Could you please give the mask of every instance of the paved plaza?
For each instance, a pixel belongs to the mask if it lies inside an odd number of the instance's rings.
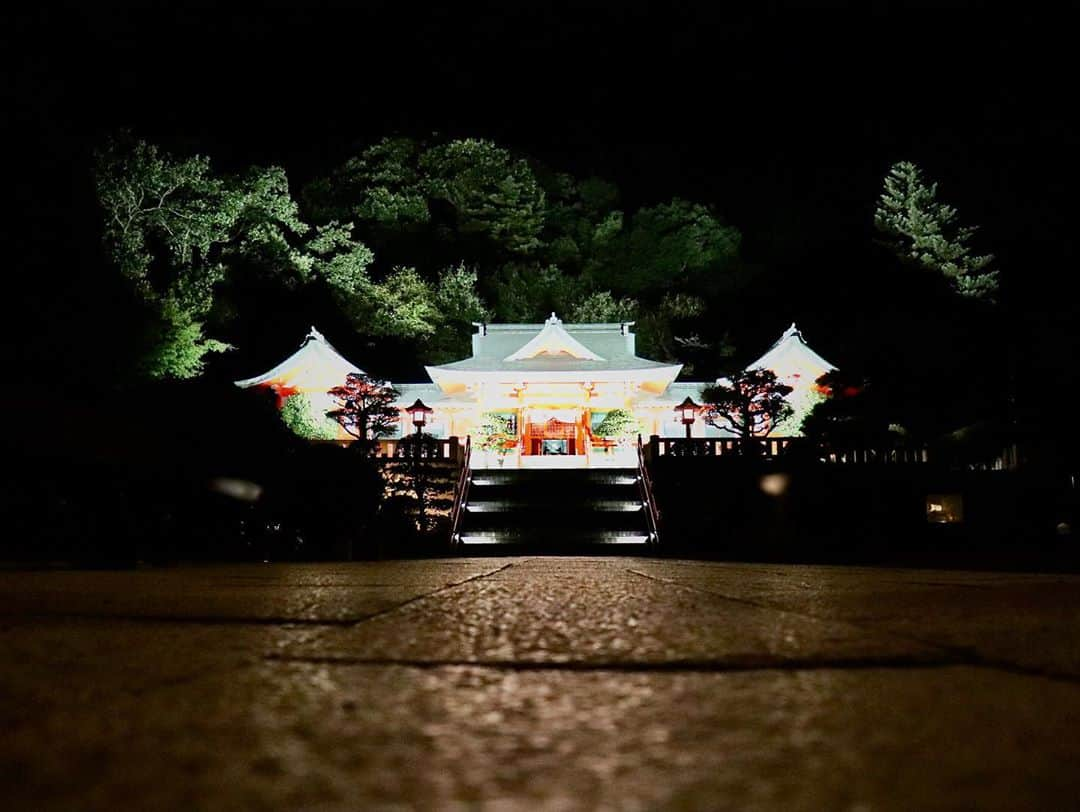
[[[609,557],[476,559],[313,565],[261,565],[108,572],[0,572],[0,807],[7,809],[783,809],[1056,809],[1074,807],[1080,797],[1080,576],[708,563]]]

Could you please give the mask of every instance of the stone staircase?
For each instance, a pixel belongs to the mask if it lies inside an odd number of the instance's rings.
[[[634,548],[643,551],[650,546],[647,518],[641,499],[636,469],[574,469],[550,470],[491,469],[474,471],[459,532],[460,550],[473,554],[617,553],[622,555]]]

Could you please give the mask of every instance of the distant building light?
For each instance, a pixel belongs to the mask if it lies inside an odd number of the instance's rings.
[[[951,524],[963,522],[963,499],[961,494],[957,493],[931,494],[926,497],[926,515],[928,523],[937,524]]]

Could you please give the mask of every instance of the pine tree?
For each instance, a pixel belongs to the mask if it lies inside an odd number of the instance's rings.
[[[877,205],[874,218],[876,228],[886,236],[888,244],[900,259],[945,275],[958,295],[993,302],[998,289],[998,271],[989,269],[993,255],[974,255],[968,243],[977,229],[958,225],[956,208],[939,201],[937,197],[937,184],[927,182],[919,168],[911,162],[900,162],[893,165],[884,180],[884,188]]]

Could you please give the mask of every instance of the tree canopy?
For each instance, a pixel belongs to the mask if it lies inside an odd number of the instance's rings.
[[[733,374],[703,391],[703,418],[707,424],[730,431],[738,437],[746,439],[767,435],[791,414],[791,408],[785,399],[793,390],[790,386],[778,380],[774,372],[766,369],[748,369]]]
[[[362,373],[349,373],[342,385],[330,389],[327,393],[337,401],[337,407],[326,412],[326,416],[335,421],[350,435],[358,440],[358,446],[371,446],[372,441],[395,432],[400,416],[397,408],[392,405],[399,393],[387,384]]]
[[[925,269],[943,274],[958,294],[968,298],[993,301],[998,289],[998,271],[990,269],[994,256],[974,254],[969,244],[976,231],[975,227],[965,227],[957,224],[957,210],[937,199],[937,184],[927,181],[921,169],[913,163],[904,161],[893,164],[884,180],[884,187],[878,202],[874,217],[875,226],[898,257]]]
[[[202,374],[212,356],[249,339],[253,322],[277,322],[282,307],[335,320],[366,341],[384,341],[416,363],[442,363],[468,355],[474,321],[540,322],[554,311],[570,322],[634,322],[639,354],[683,364],[683,375],[713,375],[733,353],[727,327],[745,325],[757,302],[771,302],[777,277],[747,294],[754,278],[741,258],[741,233],[708,205],[680,198],[628,206],[619,188],[604,179],[559,172],[503,145],[482,139],[386,138],[368,144],[294,196],[282,167],[252,167],[233,172],[218,171],[207,156],[177,156],[123,133],[105,144],[97,155],[97,191],[103,214],[103,237],[112,267],[145,308],[143,332],[130,343],[145,348],[141,371],[152,378],[193,378]],[[917,318],[921,328],[904,342],[879,341],[879,355],[887,359],[906,352],[877,386],[892,399],[906,399],[906,416],[917,422],[921,391],[962,363],[970,370],[980,361],[957,337],[966,322],[992,311],[966,303],[993,300],[998,284],[991,256],[972,253],[974,229],[958,226],[956,209],[937,200],[937,189],[913,163],[898,163],[887,176],[873,221],[892,253],[903,261],[935,273],[914,276],[895,262],[894,287],[875,315],[880,333],[899,332]],[[930,431],[948,428],[970,403],[947,409],[936,402],[923,421]],[[924,282],[946,280],[930,308]]]
[[[371,144],[326,177],[310,183],[303,196],[316,221],[355,219],[355,237],[376,250],[375,275],[392,273],[396,265],[407,265],[438,288],[460,286],[461,276],[436,283],[440,271],[468,268],[476,283],[468,296],[470,313],[509,322],[541,321],[553,310],[574,321],[627,321],[647,312],[638,329],[642,351],[667,359],[687,360],[678,338],[693,339],[693,320],[703,317],[717,291],[732,286],[741,234],[704,205],[676,199],[627,214],[619,207],[619,190],[612,184],[593,176],[582,179],[554,171],[490,141],[471,139],[426,142],[395,137]],[[432,342],[422,349],[427,360],[445,360],[453,347],[468,351],[456,326],[454,343]]]
[[[114,263],[154,315],[144,367],[152,377],[190,378],[202,372],[204,355],[229,349],[224,342],[205,336],[204,321],[214,303],[215,288],[232,268],[249,260],[271,273],[303,277],[311,270],[289,243],[307,230],[289,193],[283,170],[254,168],[237,176],[214,175],[208,159],[199,155],[178,161],[152,145],[126,138],[111,141],[97,154],[97,192],[105,214],[104,237]]]
[[[308,183],[297,203],[281,167],[255,167],[233,175],[215,172],[207,156],[177,157],[125,135],[110,141],[99,153],[96,172],[98,195],[105,217],[104,239],[114,264],[149,310],[144,371],[154,378],[189,378],[202,374],[208,354],[229,349],[230,324],[253,310],[245,291],[269,286],[298,295],[321,288],[359,335],[410,341],[423,361],[442,362],[467,354],[474,320],[540,321],[553,310],[574,321],[638,321],[640,351],[667,360],[684,360],[705,346],[696,323],[707,315],[710,299],[731,273],[741,235],[703,205],[677,199],[624,214],[616,186],[597,178],[580,179],[550,170],[493,142],[477,139],[424,142],[406,138],[378,140],[326,176]]]

